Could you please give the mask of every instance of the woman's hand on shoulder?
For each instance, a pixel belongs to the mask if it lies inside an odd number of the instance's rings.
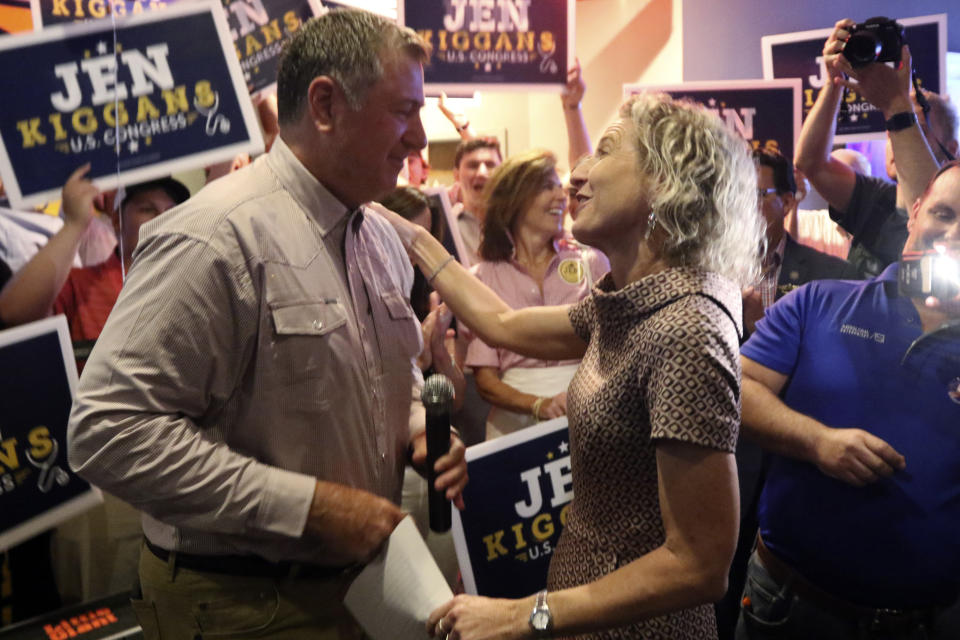
[[[409,252],[412,248],[414,242],[417,236],[420,231],[427,232],[424,228],[406,219],[377,202],[371,202],[366,205],[385,219],[396,231],[404,248]]]

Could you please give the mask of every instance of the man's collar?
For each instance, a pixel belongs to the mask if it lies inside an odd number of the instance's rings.
[[[784,231],[778,244],[774,247],[772,252],[768,251],[764,259],[763,265],[765,269],[774,268],[782,264],[788,236],[787,232]]]
[[[294,198],[304,211],[316,221],[323,236],[339,224],[342,218],[353,211],[335,197],[303,164],[286,144],[281,136],[277,137],[267,157],[267,162],[289,194]]]

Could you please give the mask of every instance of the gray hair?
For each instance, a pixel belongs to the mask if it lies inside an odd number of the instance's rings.
[[[760,274],[760,260],[765,250],[765,227],[757,202],[757,174],[747,142],[728,129],[720,119],[700,106],[685,100],[675,100],[664,94],[641,94],[630,99],[621,107],[620,117],[632,120],[636,130],[639,161],[639,176],[649,179],[652,190],[651,204],[657,223],[668,235],[664,245],[665,257],[670,263],[719,273],[742,286],[756,283]]]
[[[384,72],[383,63],[388,56],[402,53],[422,63],[428,60],[431,48],[413,30],[398,25],[386,18],[363,10],[342,8],[334,10],[306,22],[287,43],[279,63],[277,87],[278,119],[281,124],[292,124],[302,116],[310,84],[317,76],[328,76],[334,79],[342,89],[351,108],[357,110],[362,107],[368,90],[380,80]]]

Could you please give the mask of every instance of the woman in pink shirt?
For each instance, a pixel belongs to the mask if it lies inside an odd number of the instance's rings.
[[[473,267],[472,272],[514,308],[573,303],[587,296],[594,281],[609,270],[609,263],[601,253],[583,248],[562,236],[566,196],[556,171],[556,157],[548,151],[534,150],[510,158],[495,171],[486,187],[484,200],[486,205],[482,238],[478,252],[482,261]],[[474,368],[478,391],[492,405],[487,424],[487,439],[515,431],[541,420],[559,417],[566,414],[566,390],[580,360],[546,361],[523,356],[506,349],[491,347],[475,338],[468,348],[466,364]]]

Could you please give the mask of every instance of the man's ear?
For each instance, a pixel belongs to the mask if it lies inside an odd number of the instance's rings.
[[[785,217],[791,213],[795,213],[798,206],[798,201],[795,194],[788,191],[780,195],[784,205],[783,209]]]
[[[328,76],[318,76],[312,80],[308,88],[308,104],[311,120],[318,131],[328,132],[332,129],[337,107],[338,100],[342,100],[342,93],[334,80]]]
[[[908,218],[907,225],[908,233],[912,231],[918,217],[919,213],[920,206],[923,199],[923,195],[922,195],[916,199],[910,208]]]

